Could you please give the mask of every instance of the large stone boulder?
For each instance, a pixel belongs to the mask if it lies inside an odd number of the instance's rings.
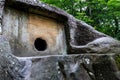
[[[120,41],[116,40],[109,36],[97,31],[91,26],[82,21],[75,19],[73,16],[58,8],[54,7],[48,5],[38,1],[39,0],[0,0],[0,33],[1,31],[0,40],[0,80],[120,80],[120,73],[118,67],[116,63],[119,63],[119,58],[118,56],[116,60],[116,54],[119,55],[120,51]],[[66,44],[64,49],[67,52],[59,54],[58,52],[63,50],[59,50],[54,51],[53,46],[53,54],[51,49],[45,52],[41,52],[39,51],[35,52],[33,48],[32,52],[31,50],[33,47],[28,45],[28,43],[24,45],[24,43],[26,39],[26,35],[18,35],[22,33],[23,34],[28,32],[24,30],[28,27],[27,24],[28,13],[30,13],[44,17],[46,17],[44,19],[48,20],[48,18],[51,19],[56,22],[55,24],[59,22],[60,23],[65,26],[64,27],[65,35],[59,35],[63,37],[64,37]],[[21,51],[24,56],[20,57],[19,57],[14,54],[19,54]],[[52,40],[50,36],[51,42],[52,42],[56,39],[56,35],[53,41]],[[37,30],[39,28],[30,28],[32,32],[32,29],[36,29]],[[35,37],[33,35],[33,37],[29,39],[31,40]],[[21,43],[17,42],[21,40]],[[16,45],[21,45],[22,43],[22,46],[18,46]],[[54,25],[53,21],[51,24]],[[47,52],[51,51],[50,54]],[[9,17],[6,17],[6,13],[7,15]],[[31,34],[29,37],[31,37],[32,33]],[[32,44],[32,41],[29,42]],[[40,23],[38,21],[38,23],[36,25]],[[41,57],[41,53],[43,54]],[[14,23],[9,23],[12,22]],[[59,28],[58,31],[59,33]],[[48,38],[47,39],[49,42]],[[57,38],[60,39],[62,38]]]

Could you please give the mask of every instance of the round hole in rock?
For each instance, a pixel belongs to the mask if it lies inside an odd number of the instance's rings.
[[[43,39],[39,38],[37,38],[34,43],[35,48],[39,51],[43,51],[46,50],[47,46],[47,42]]]

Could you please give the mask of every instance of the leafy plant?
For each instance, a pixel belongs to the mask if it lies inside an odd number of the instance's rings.
[[[120,40],[120,0],[40,0],[51,5],[56,6],[66,11],[71,14],[75,17],[86,22],[87,23],[91,25],[96,29],[115,38]]]
[[[120,71],[120,55],[117,55],[115,58],[116,63]]]

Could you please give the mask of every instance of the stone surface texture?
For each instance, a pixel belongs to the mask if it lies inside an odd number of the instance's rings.
[[[120,80],[120,71],[116,63],[115,58],[120,52],[120,41],[116,40],[109,36],[97,31],[89,25],[82,21],[75,19],[73,16],[58,8],[54,7],[48,5],[38,1],[39,0],[0,0],[0,26],[1,30],[0,41],[0,80]],[[27,41],[24,42],[24,37],[27,39],[25,40],[30,39],[25,36],[21,35],[22,34],[27,35],[29,34],[26,34],[28,29],[25,28],[31,27],[29,31],[36,29],[33,25],[34,23],[39,26],[40,26],[38,20],[31,21],[33,19],[29,19],[34,16],[30,16],[31,14],[42,16],[56,21],[63,24],[59,24],[59,26],[65,26],[62,28],[58,28],[54,27],[49,30],[54,29],[54,30],[53,35],[58,36],[58,30],[64,29],[65,34],[64,37],[66,42],[67,50],[65,47],[66,51],[66,54],[64,54],[58,55],[58,53],[52,53],[57,55],[46,55],[42,56],[38,55],[37,56],[31,55],[30,57],[31,52],[25,52],[28,51],[25,47],[30,47]],[[13,55],[19,53],[19,51],[23,51],[24,54],[28,54],[21,57],[17,57],[19,56]],[[50,21],[50,25],[54,26],[57,23],[51,22]],[[17,49],[16,43],[17,44],[22,45],[18,47],[20,49]],[[10,31],[13,30],[13,32],[11,33],[6,33]],[[11,18],[11,15],[20,15],[18,16],[12,16]],[[44,24],[41,22],[42,25],[47,25],[49,24]],[[30,20],[30,23],[28,27],[28,24],[29,20]],[[35,31],[39,34],[40,34],[39,31]],[[18,41],[23,41],[19,44]],[[35,34],[32,39],[34,39],[34,36],[38,36],[36,35]],[[13,10],[12,14],[10,14],[12,10]],[[19,28],[15,26],[19,26],[21,28]],[[34,32],[31,32],[31,36],[32,34]],[[15,35],[13,36],[11,38],[11,35]],[[11,23],[7,22],[10,21]],[[50,20],[45,21],[46,22]],[[8,13],[7,15],[5,14]],[[11,27],[8,26],[10,25]]]
[[[27,13],[17,10],[16,10],[12,8],[5,7],[5,9],[3,17],[3,34],[7,36],[10,43],[11,48],[14,55],[19,56],[31,56],[46,55],[50,55],[65,54],[66,52],[66,43],[65,38],[64,25],[61,23],[43,16]],[[34,43],[37,38],[40,38],[45,40],[47,45],[45,46],[48,48],[43,51],[38,51],[35,47]]]

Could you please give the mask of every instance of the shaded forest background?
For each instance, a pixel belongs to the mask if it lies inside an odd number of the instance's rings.
[[[39,0],[45,3],[47,3],[53,6],[59,7],[60,8],[66,11],[71,14],[78,19],[82,20],[89,24],[90,25],[91,25],[96,29],[99,31],[100,31],[113,37],[120,40],[120,0]]]

